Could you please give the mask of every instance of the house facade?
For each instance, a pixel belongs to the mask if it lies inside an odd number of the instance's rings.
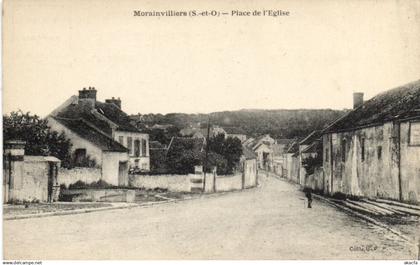
[[[302,139],[299,143],[299,153],[298,157],[299,163],[299,172],[298,177],[299,181],[298,184],[303,185],[305,185],[305,180],[307,173],[305,168],[303,164],[304,164],[304,160],[309,157],[314,157],[316,154],[312,151],[311,150],[314,143],[314,142],[319,140],[321,136],[321,132],[316,130],[307,135],[303,140]]]
[[[282,177],[286,178],[291,181],[298,183],[299,179],[298,177],[299,171],[299,141],[297,140],[293,140],[289,145],[283,156],[284,156],[284,163],[286,170],[283,171],[283,173]]]
[[[263,135],[257,138],[252,141],[246,140],[244,143],[244,145],[255,153],[257,157],[257,162],[258,168],[262,169],[271,170],[273,166],[273,145],[276,144],[276,140],[271,137],[271,136],[267,134],[268,135]]]
[[[420,199],[420,80],[382,93],[365,102],[360,99],[360,92],[356,96],[355,109],[325,129],[322,136],[323,150],[324,191],[330,194],[341,193],[358,196],[383,198],[418,203]]]
[[[113,98],[100,103],[96,98],[97,90],[94,88],[80,90],[78,96],[72,96],[60,106],[53,111],[47,118],[50,127],[54,130],[59,132],[63,131],[72,143],[72,160],[76,166],[85,166],[85,161],[101,169],[102,179],[113,185],[128,185],[128,174],[129,170],[150,171],[149,146],[149,135],[141,132],[130,123],[130,118],[121,109],[121,100]]]

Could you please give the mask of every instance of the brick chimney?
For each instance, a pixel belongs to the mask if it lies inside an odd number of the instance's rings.
[[[355,109],[363,105],[364,101],[363,96],[364,98],[364,93],[358,92],[354,92],[353,95],[353,109]]]
[[[89,89],[83,88],[83,90],[79,90],[79,103],[86,104],[93,108],[94,107],[96,102],[96,98],[97,90],[93,87],[92,87],[87,88]]]
[[[106,99],[105,102],[108,103],[116,105],[120,110],[121,108],[121,99],[119,98],[117,99],[113,97],[110,99]]]

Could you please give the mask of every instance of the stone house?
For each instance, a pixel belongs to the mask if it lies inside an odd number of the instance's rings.
[[[53,111],[47,118],[50,127],[54,130],[59,132],[63,131],[72,143],[73,162],[77,166],[87,159],[93,160],[96,167],[100,168],[102,179],[113,185],[128,185],[128,174],[129,170],[150,171],[149,146],[149,135],[140,131],[131,124],[129,116],[121,110],[121,100],[113,98],[102,102],[98,101],[96,97],[97,93],[96,89],[90,87],[87,89],[79,90],[79,95],[71,97],[60,106]]]
[[[323,166],[325,178],[324,191],[330,194],[340,193],[357,196],[392,199],[409,202],[419,202],[420,198],[420,80],[384,92],[365,102],[361,93],[354,94],[354,109],[343,117],[324,129],[322,137],[323,145]]]

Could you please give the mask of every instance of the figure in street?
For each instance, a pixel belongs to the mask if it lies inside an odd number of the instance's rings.
[[[310,189],[308,189],[305,191],[305,195],[308,200],[308,208],[312,208],[312,194]]]

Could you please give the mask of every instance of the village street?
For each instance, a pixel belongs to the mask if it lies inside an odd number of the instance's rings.
[[[261,184],[258,188],[181,202],[164,204],[146,208],[137,208],[72,215],[8,221],[4,221],[4,255],[6,259],[174,259],[178,258],[197,259],[373,259],[377,258],[396,259],[415,259],[417,254],[415,248],[387,231],[373,226],[348,215],[316,199],[312,209],[305,208],[304,194],[294,185],[281,180],[263,175],[258,179]]]

